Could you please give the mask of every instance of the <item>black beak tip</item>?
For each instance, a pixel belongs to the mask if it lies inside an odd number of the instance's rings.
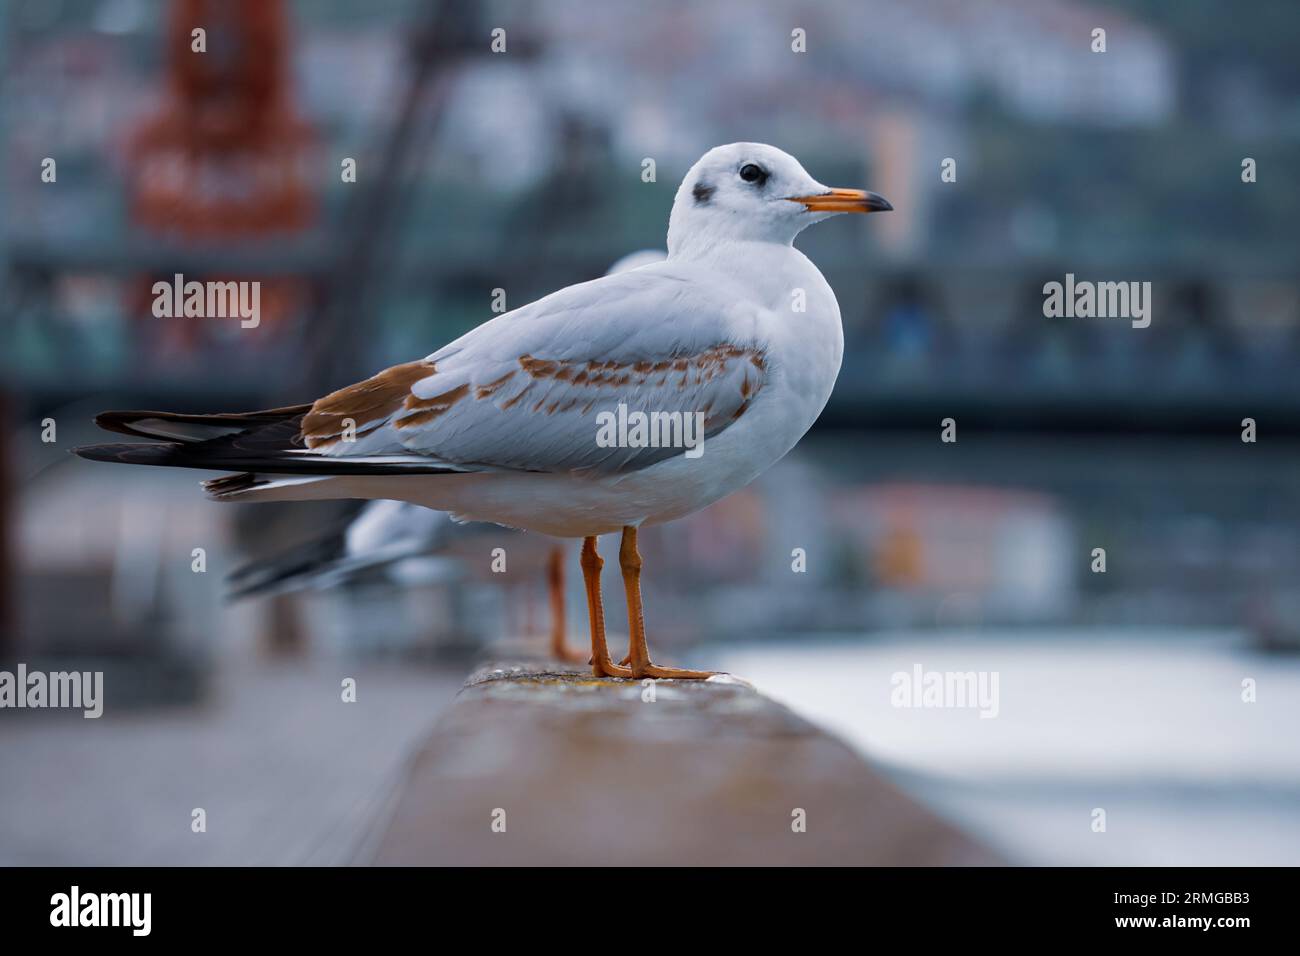
[[[874,193],[868,193],[867,198],[867,202],[868,206],[871,211],[893,211],[894,208],[891,203],[882,196]]]

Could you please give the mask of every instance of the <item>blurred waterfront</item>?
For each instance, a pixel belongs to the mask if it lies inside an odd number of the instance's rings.
[[[473,660],[545,643],[545,539],[492,531],[380,580],[237,603],[224,600],[224,574],[246,561],[319,536],[352,513],[342,504],[216,506],[202,499],[196,473],[114,468],[71,459],[67,449],[99,439],[89,419],[109,406],[228,410],[296,403],[434,349],[490,316],[497,289],[513,308],[663,241],[669,207],[683,172],[707,147],[737,139],[772,141],[824,182],[876,189],[895,204],[891,216],[827,224],[799,240],[840,298],[847,343],[842,373],[823,419],[796,451],[749,488],[686,520],[642,534],[649,628],[664,656],[732,670],[851,740],[907,788],[1017,861],[1045,863],[1300,863],[1296,720],[1300,635],[1300,155],[1300,6],[1261,1],[1245,16],[1208,0],[1056,0],[638,3],[198,0],[13,0],[0,6],[0,428],[0,665],[104,670],[105,717],[0,712],[0,863],[344,863],[408,751],[435,720]],[[175,276],[263,281],[262,324],[154,316],[148,290]],[[1044,318],[1042,285],[1065,276],[1153,282],[1154,322]],[[892,708],[888,676],[914,667],[1001,674],[1001,713]],[[569,633],[586,634],[575,545],[569,542]],[[198,843],[187,826],[194,805],[224,822]],[[189,56],[189,25],[209,23],[210,58]],[[606,576],[611,631],[625,627],[618,587]],[[340,706],[339,682],[357,677],[358,704]],[[1096,26],[1109,31],[1106,55],[1088,50]],[[808,53],[790,50],[791,28],[807,29]],[[1106,834],[1088,828],[1095,807],[1108,809]],[[496,26],[508,31],[506,54],[488,49]],[[508,573],[492,572],[495,547],[510,554]],[[1242,679],[1257,680],[1258,701],[1242,702]],[[1258,182],[1241,181],[1243,158],[1258,163]]]
[[[1259,655],[1239,632],[1210,629],[945,630],[922,636],[910,632],[813,638],[770,646],[730,648],[721,662],[882,763],[895,782],[1017,863],[1040,865],[1300,866],[1300,738],[1279,729],[1300,721],[1300,659]],[[891,676],[920,666],[933,671],[996,671],[1000,676],[997,718],[983,720],[976,709],[910,709],[891,706]],[[1255,679],[1261,695],[1254,704],[1242,703],[1242,679]],[[1106,832],[1092,831],[1094,809],[1106,810]]]

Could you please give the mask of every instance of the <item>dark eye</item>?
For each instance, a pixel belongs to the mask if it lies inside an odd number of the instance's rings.
[[[767,180],[768,174],[765,170],[755,164],[750,163],[743,165],[739,171],[739,175],[742,180],[746,182],[761,185]]]

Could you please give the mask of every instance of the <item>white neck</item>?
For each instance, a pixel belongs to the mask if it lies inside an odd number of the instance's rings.
[[[669,258],[702,256],[718,244],[728,242],[767,243],[789,248],[801,230],[816,220],[811,217],[802,219],[776,213],[763,217],[740,213],[713,205],[698,207],[683,185],[670,213],[667,244]]]

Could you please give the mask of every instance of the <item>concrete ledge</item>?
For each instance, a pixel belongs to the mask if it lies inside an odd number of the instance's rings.
[[[412,763],[395,796],[389,819],[376,831],[361,862],[388,865],[586,865],[813,864],[974,865],[1000,862],[990,853],[897,790],[842,743],[739,680],[658,681],[652,703],[638,682],[595,679],[578,672],[528,664],[491,665],[474,674]],[[806,813],[806,833],[791,829],[797,807]]]

